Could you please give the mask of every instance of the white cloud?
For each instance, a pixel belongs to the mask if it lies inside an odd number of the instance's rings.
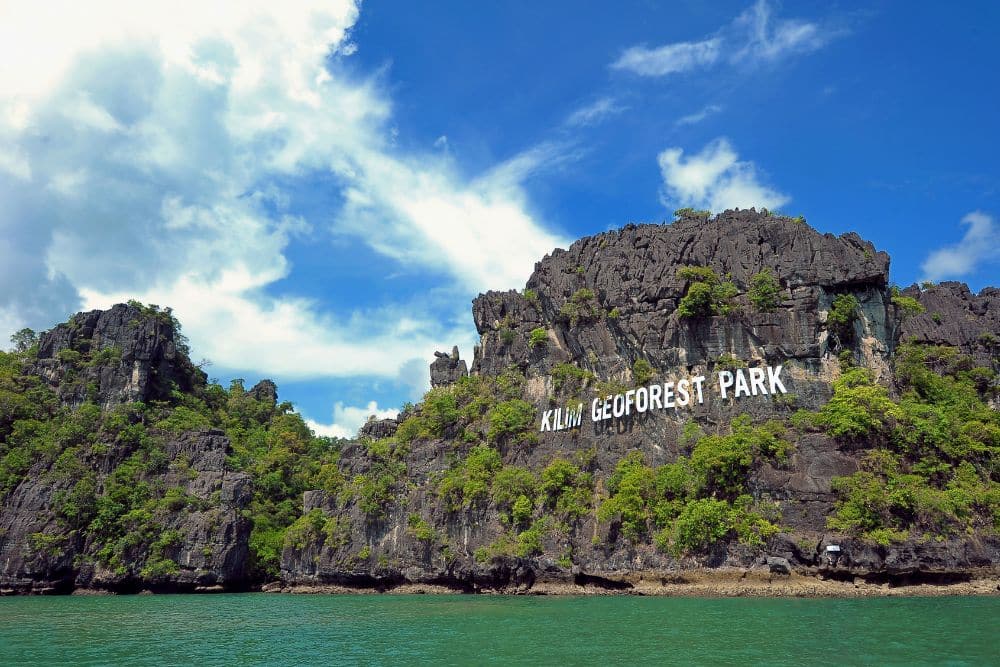
[[[682,117],[677,120],[675,124],[677,126],[696,124],[704,120],[708,117],[722,111],[723,107],[721,105],[711,104],[704,107],[700,110],[694,113]]]
[[[601,97],[591,103],[577,109],[570,114],[566,119],[565,124],[570,127],[582,127],[594,125],[608,117],[625,111],[627,108],[618,104],[616,99],[611,97]]]
[[[924,275],[923,280],[938,280],[958,277],[972,273],[982,264],[1000,261],[1000,231],[993,217],[981,211],[973,211],[963,217],[962,224],[969,226],[963,237],[958,243],[933,251],[921,265]]]
[[[370,401],[365,407],[345,406],[343,402],[337,401],[334,406],[332,424],[323,424],[307,418],[306,423],[317,435],[350,439],[356,437],[358,431],[371,415],[379,419],[395,417],[399,414],[397,409],[380,409],[375,401]]]
[[[425,368],[433,349],[448,349],[457,341],[468,355],[475,337],[467,311],[468,298],[480,289],[522,286],[537,259],[566,241],[545,229],[532,213],[522,184],[529,175],[573,157],[566,145],[541,145],[473,179],[463,177],[446,150],[403,154],[393,145],[392,102],[379,79],[347,75],[337,63],[358,49],[349,37],[359,9],[348,0],[275,3],[263,0],[238,4],[110,2],[0,5],[0,59],[20,65],[0,70],[0,228],[0,325],[49,326],[80,307],[105,307],[129,297],[174,307],[197,353],[221,367],[289,378],[371,376],[406,380],[418,391],[415,368]],[[447,285],[456,307],[416,300],[347,307],[340,313],[295,294],[294,269],[287,256],[291,242],[329,243],[333,233],[403,263],[412,275]],[[316,174],[333,181],[346,203],[325,218],[305,219],[291,212],[298,188],[313,187]],[[374,275],[357,277],[356,291],[363,295],[366,280],[382,280]]]
[[[723,54],[732,53],[727,62],[750,64],[773,62],[792,54],[814,52],[844,32],[828,25],[797,19],[775,20],[771,4],[765,0],[758,0],[753,6],[703,40],[673,43],[653,48],[642,45],[629,47],[610,65],[612,69],[625,70],[642,76],[659,77],[711,66],[723,61]]]
[[[698,153],[685,157],[683,149],[675,147],[666,149],[658,155],[658,161],[664,183],[664,205],[670,208],[689,206],[710,210],[714,212],[736,207],[742,208],[759,207],[776,208],[789,201],[789,197],[762,183],[752,162],[741,160],[726,138],[718,138],[707,145]]]
[[[626,49],[616,61],[610,65],[612,69],[626,70],[641,76],[658,77],[673,73],[683,72],[714,63],[720,55],[721,38],[712,38],[697,42],[683,42],[670,44],[651,49],[644,46],[636,46]]]
[[[772,8],[766,0],[758,0],[754,5],[737,18],[734,25],[738,29],[746,32],[746,45],[732,56],[735,61],[746,60],[773,61],[792,53],[805,53],[817,50],[826,44],[837,32],[830,28],[823,29],[816,23],[793,19],[776,21],[772,19]]]

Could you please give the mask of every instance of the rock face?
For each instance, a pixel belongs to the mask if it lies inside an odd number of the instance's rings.
[[[818,407],[829,398],[829,383],[838,373],[835,345],[825,324],[834,297],[843,294],[857,297],[863,314],[854,324],[857,345],[851,350],[858,359],[884,376],[894,340],[893,311],[887,292],[889,257],[853,233],[838,237],[819,234],[804,224],[747,210],[722,212],[715,220],[683,219],[670,225],[634,225],[577,241],[567,250],[557,250],[537,264],[524,293],[491,291],[474,300],[473,313],[482,341],[472,365],[473,373],[499,374],[513,363],[544,375],[559,363],[571,362],[602,377],[629,382],[633,363],[641,357],[656,367],[683,374],[712,370],[725,354],[753,365],[784,363],[795,388],[789,387],[801,407]],[[685,319],[676,311],[687,284],[676,275],[679,268],[687,265],[711,267],[720,276],[729,276],[740,291],[736,315]],[[753,275],[769,268],[780,282],[782,303],[773,313],[759,313],[748,307],[747,290]],[[566,321],[566,307],[581,290],[590,290],[594,296],[576,322]],[[544,345],[530,346],[530,331],[544,328],[547,339]],[[722,418],[726,406],[709,406],[714,415]]]
[[[985,288],[977,295],[973,294],[965,284],[956,282],[944,282],[922,290],[915,285],[903,290],[902,295],[917,299],[924,308],[924,312],[905,319],[900,328],[901,339],[930,344],[954,346],[974,358],[978,365],[990,366],[994,357],[1000,349],[1000,341],[996,332],[1000,331],[1000,289],[991,287]]]
[[[435,352],[435,361],[430,365],[431,384],[435,387],[451,384],[468,375],[468,368],[466,362],[459,358],[459,351],[456,345],[450,354],[442,352]]]
[[[32,372],[45,379],[53,389],[57,389],[61,402],[72,407],[78,406],[90,397],[98,397],[103,408],[111,408],[124,403],[162,399],[175,387],[185,393],[205,384],[206,377],[178,348],[176,329],[169,312],[145,313],[136,306],[119,304],[106,311],[97,310],[75,315],[68,323],[62,324],[43,334],[39,342],[38,359]],[[106,363],[80,364],[81,355],[99,355]]]
[[[236,429],[237,453],[224,433],[182,416],[186,397],[235,403],[230,418],[275,410],[278,388],[265,379],[244,393],[254,405],[241,407],[242,387],[234,394],[207,387],[204,373],[191,363],[171,313],[129,304],[81,314],[43,335],[28,374],[41,379],[61,409],[77,416],[95,410],[120,417],[88,433],[89,446],[70,446],[57,456],[41,451],[0,507],[0,592],[58,592],[84,587],[125,591],[239,588],[264,582],[252,580],[250,512],[262,487],[281,489],[301,456],[310,480],[273,502],[285,519],[303,487],[302,516],[275,542],[283,584],[333,584],[385,588],[409,582],[442,585],[462,591],[527,589],[540,582],[578,583],[622,591],[638,578],[670,577],[688,568],[731,566],[780,575],[804,570],[835,578],[965,576],[973,570],[1000,568],[1000,543],[993,534],[879,546],[828,532],[826,520],[836,502],[832,479],[858,472],[867,443],[838,439],[815,429],[798,429],[788,458],[754,459],[741,483],[754,503],[772,508],[781,532],[757,549],[730,540],[687,557],[626,536],[622,521],[599,520],[596,508],[608,495],[617,465],[634,452],[652,468],[692,456],[691,433],[726,435],[735,417],[787,420],[798,408],[818,409],[829,400],[844,361],[867,367],[890,390],[899,392],[893,373],[894,353],[904,340],[954,346],[983,366],[997,367],[1000,348],[1000,290],[989,288],[976,295],[957,282],[902,291],[926,310],[908,317],[892,300],[888,256],[857,236],[821,234],[799,221],[751,211],[727,211],[710,220],[694,213],[669,225],[635,225],[585,238],[540,260],[522,292],[488,292],[473,300],[473,317],[481,338],[469,368],[456,349],[434,354],[428,399],[393,419],[369,419],[354,441],[306,440],[331,456],[308,460],[307,446],[285,450],[251,477],[229,465],[245,453]],[[703,404],[658,410],[606,422],[590,421],[590,392],[602,396],[647,382],[747,367],[747,371],[780,366],[787,394],[723,398],[708,390]],[[491,473],[517,466],[545,486],[571,486],[579,473],[586,511],[573,515],[525,497],[531,520],[517,519],[467,463],[477,446],[497,458],[476,464]],[[138,513],[120,513],[99,545],[75,520],[67,502],[83,483],[109,498],[139,490]],[[691,285],[677,273],[684,266],[708,267],[734,285],[733,309],[725,314],[684,317],[677,311]],[[539,433],[542,411],[579,404],[588,401],[581,426]],[[750,286],[763,270],[778,280],[779,303],[768,313],[751,306]],[[129,408],[133,402],[156,403],[177,400],[176,420],[151,421]],[[832,326],[829,315],[837,297],[854,297],[859,307],[845,329]],[[531,536],[525,527],[543,519],[564,525]],[[526,416],[533,423],[517,440],[503,434]],[[469,466],[453,483],[458,502],[441,489],[462,464]],[[546,478],[540,471],[558,461],[567,465]],[[256,444],[264,443],[261,422],[253,423]],[[498,543],[506,549],[502,558],[489,555]]]
[[[72,436],[72,442],[93,440],[89,448],[71,444],[56,458],[38,455],[24,479],[4,498],[0,514],[0,594],[67,592],[78,587],[128,591],[150,588],[161,590],[194,590],[204,587],[240,588],[248,583],[250,521],[244,515],[250,502],[251,480],[246,474],[232,471],[227,464],[231,444],[222,432],[209,429],[166,431],[142,424],[143,416],[127,409],[127,404],[164,399],[174,390],[189,393],[205,385],[205,377],[177,346],[177,332],[168,314],[146,311],[122,303],[107,311],[81,313],[41,337],[37,361],[29,371],[45,380],[66,409],[77,409],[86,401],[107,411],[121,407],[124,421],[118,434],[99,429]],[[84,535],[83,526],[102,511],[115,512],[114,499],[128,495],[143,505],[131,519],[116,517],[102,545]],[[107,505],[89,506],[96,494],[115,487]],[[274,394],[274,385],[266,380],[251,391]],[[113,543],[115,554],[100,556],[100,549]],[[155,543],[155,559],[146,557],[149,542]]]
[[[668,225],[633,225],[580,240],[538,261],[524,291],[488,292],[473,300],[473,316],[480,335],[470,374],[498,378],[513,366],[527,377],[522,397],[540,411],[561,404],[567,388],[557,386],[554,372],[570,364],[582,375],[620,386],[635,386],[635,362],[648,360],[660,380],[699,373],[709,375],[735,359],[752,367],[783,365],[787,396],[752,396],[737,402],[710,395],[704,405],[653,413],[603,426],[584,421],[578,429],[541,433],[529,447],[498,446],[504,463],[538,470],[557,457],[587,461],[595,480],[594,499],[601,495],[616,463],[635,450],[654,467],[688,454],[682,426],[691,421],[711,434],[742,412],[759,419],[786,417],[797,408],[817,409],[829,400],[844,357],[869,368],[882,383],[893,385],[892,356],[898,344],[907,337],[955,345],[992,365],[989,335],[1000,334],[997,289],[973,295],[964,286],[948,282],[929,290],[906,290],[927,308],[927,314],[907,320],[892,301],[888,278],[889,257],[853,233],[837,237],[816,232],[802,222],[751,211],[726,211],[712,220],[693,216]],[[509,534],[507,519],[492,504],[455,511],[446,508],[434,489],[468,434],[446,429],[437,439],[415,441],[405,454],[407,486],[376,521],[356,503],[319,491],[306,493],[304,507],[350,525],[334,538],[284,550],[281,574],[286,583],[388,586],[404,582],[442,584],[464,590],[526,588],[539,581],[591,583],[612,588],[626,587],[629,577],[701,566],[763,567],[781,574],[794,567],[823,567],[827,517],[835,501],[830,480],[859,470],[860,451],[821,433],[803,433],[787,463],[755,466],[747,482],[756,500],[776,503],[785,534],[771,541],[767,559],[738,546],[714,551],[697,559],[672,557],[648,544],[630,544],[592,514],[583,517],[569,534],[543,536],[540,556],[481,562],[473,554]],[[915,572],[924,567],[955,571],[1000,564],[995,542],[958,541],[947,546],[904,544],[882,549],[846,541],[838,572]],[[688,286],[676,271],[686,266],[707,266],[736,285],[735,309],[727,315],[683,319],[677,310]],[[773,312],[755,312],[747,292],[755,275],[769,269],[781,284],[781,302]],[[835,298],[852,295],[860,307],[847,335],[835,335],[827,320]],[[431,367],[432,386],[444,387],[466,375],[456,352],[438,355]],[[350,446],[341,451],[345,477],[369,473],[375,464],[366,448]],[[433,540],[414,528],[424,524],[438,528]]]
[[[165,470],[150,472],[139,482],[183,491],[183,505],[157,517],[156,529],[163,532],[175,531],[178,539],[162,553],[179,566],[175,572],[144,575],[134,571],[119,571],[99,565],[94,558],[94,545],[65,531],[65,527],[53,511],[54,496],[72,492],[74,479],[55,479],[38,469],[11,494],[0,517],[0,592],[66,592],[79,587],[132,592],[143,587],[166,590],[193,590],[199,587],[244,585],[247,579],[249,523],[242,515],[250,500],[250,480],[246,474],[228,472],[224,466],[228,441],[220,432],[188,432],[166,442],[167,463]],[[119,465],[130,453],[127,448],[115,447],[103,457],[83,462],[88,468],[99,471]],[[98,473],[98,485],[107,482]]]

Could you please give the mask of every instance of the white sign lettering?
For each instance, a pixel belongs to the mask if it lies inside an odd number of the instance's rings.
[[[666,381],[628,390],[624,393],[595,398],[591,403],[590,416],[593,423],[622,418],[655,410],[689,407],[694,404],[704,404],[706,376],[700,375],[673,381]],[[714,385],[721,399],[788,393],[781,379],[782,365],[718,371]],[[584,404],[580,403],[575,406],[547,410],[542,413],[540,431],[558,431],[581,426]]]

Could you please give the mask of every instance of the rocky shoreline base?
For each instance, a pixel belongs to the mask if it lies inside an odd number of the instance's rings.
[[[477,589],[473,592],[481,594],[528,595],[625,595],[691,597],[776,597],[841,598],[903,596],[1000,596],[1000,573],[991,571],[970,573],[940,579],[932,584],[927,578],[917,583],[897,583],[871,580],[864,577],[838,578],[809,573],[774,574],[764,571],[734,569],[725,571],[713,570],[697,570],[659,575],[646,574],[625,580],[541,581],[528,586]],[[262,592],[304,594],[457,594],[471,591],[446,585],[427,583],[406,583],[389,587],[369,586],[362,587],[336,584],[284,584],[276,582],[262,587]]]

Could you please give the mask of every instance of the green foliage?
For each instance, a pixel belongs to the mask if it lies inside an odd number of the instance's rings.
[[[561,307],[559,311],[559,317],[564,321],[569,322],[571,326],[576,326],[578,322],[585,322],[597,319],[599,312],[597,308],[595,292],[588,288],[581,288],[574,293]]]
[[[766,544],[767,540],[778,532],[779,528],[755,507],[751,497],[744,494],[731,503],[713,498],[703,498],[687,503],[670,526],[656,535],[654,541],[660,549],[677,555],[708,550],[718,543],[733,536],[746,546],[759,548]]]
[[[739,292],[731,281],[722,281],[711,267],[689,266],[679,268],[676,274],[678,278],[689,283],[685,296],[680,300],[677,311],[680,317],[685,318],[704,317],[716,315],[726,315],[732,310],[731,300]]]
[[[184,406],[178,406],[164,419],[160,420],[155,424],[156,428],[175,433],[180,433],[188,431],[207,429],[213,426],[211,419],[203,413],[196,411]]]
[[[65,348],[56,353],[56,358],[62,363],[73,366],[78,365],[81,363],[83,356],[79,351],[69,348]]]
[[[518,534],[515,551],[516,555],[523,558],[534,556],[542,553],[543,549],[542,542],[544,538],[549,532],[551,523],[549,517],[543,517],[538,519],[527,529]]]
[[[715,365],[715,370],[734,370],[747,367],[746,363],[729,353],[721,353]]]
[[[608,318],[613,320],[619,318],[621,313],[618,307],[613,307],[608,313]]]
[[[824,405],[814,423],[823,427],[834,436],[849,438],[859,438],[883,432],[891,426],[900,416],[899,407],[889,398],[887,388],[875,383],[869,369],[855,367],[847,369],[833,384],[834,396]]]
[[[528,558],[541,554],[543,550],[543,540],[553,527],[552,522],[548,517],[543,517],[534,521],[530,527],[518,533],[510,533],[502,535],[497,541],[488,546],[478,548],[474,554],[475,561],[482,563],[487,563],[494,559],[515,557]]]
[[[386,516],[388,508],[393,504],[396,493],[406,474],[406,463],[392,458],[375,458],[372,462],[368,472],[356,475],[352,480],[348,488],[349,493],[356,499],[359,507],[367,516],[371,520],[376,520]]]
[[[13,347],[12,350],[15,353],[26,353],[37,345],[39,337],[36,332],[29,328],[23,328],[11,335],[10,340]]]
[[[632,370],[633,381],[636,386],[646,385],[655,376],[655,371],[652,366],[647,360],[640,358],[633,363]]]
[[[892,294],[891,301],[900,311],[904,318],[909,317],[923,313],[925,309],[917,299],[899,294]]]
[[[853,341],[854,335],[854,330],[853,326],[860,313],[860,304],[855,296],[847,294],[842,294],[834,297],[827,319],[828,328],[838,336],[842,341],[847,342]]]
[[[771,421],[755,427],[746,414],[733,420],[730,434],[697,437],[692,455],[654,469],[647,466],[640,452],[632,452],[619,462],[607,485],[609,496],[598,508],[599,521],[617,521],[625,538],[635,542],[643,539],[654,525],[662,529],[654,535],[654,542],[662,549],[676,553],[705,550],[720,540],[732,537],[749,546],[759,547],[778,530],[771,518],[765,516],[747,493],[747,479],[755,457],[765,457],[779,462],[786,457],[792,445],[783,439],[784,429],[780,423]]]
[[[769,313],[774,311],[782,304],[781,286],[774,274],[768,267],[751,277],[748,298],[755,309],[759,312]]]
[[[530,436],[535,436],[531,430],[534,419],[535,409],[533,405],[521,399],[511,399],[499,403],[492,407],[487,415],[489,426],[488,437],[491,442],[510,440],[531,440]]]
[[[538,487],[538,481],[535,476],[530,470],[515,466],[505,466],[497,472],[492,481],[491,490],[491,496],[495,505],[503,511],[511,509],[523,498],[527,500],[531,507],[530,499],[536,495]]]
[[[524,289],[522,294],[524,298],[528,301],[532,303],[537,303],[539,298],[536,290],[528,288]]]
[[[711,498],[704,498],[687,503],[674,522],[671,533],[673,551],[680,552],[703,551],[726,537],[730,530],[730,507],[727,502]]]
[[[432,525],[424,519],[418,514],[411,513],[408,517],[407,524],[407,532],[418,540],[429,544],[437,540],[437,534]]]
[[[546,345],[548,340],[548,335],[546,329],[543,327],[539,327],[534,329],[530,332],[528,341],[529,347],[533,348],[542,345]]]
[[[616,517],[620,520],[624,537],[636,542],[645,535],[651,515],[651,505],[655,498],[655,487],[656,475],[653,469],[645,465],[641,452],[632,451],[618,463],[614,472],[608,481],[608,490],[611,495],[598,509],[598,519],[604,522]]]
[[[493,477],[501,467],[501,459],[498,451],[486,445],[479,445],[471,449],[466,459],[455,465],[443,475],[438,485],[437,494],[444,501],[446,509],[453,512],[478,505],[488,498]]]
[[[399,425],[396,436],[401,442],[411,442],[417,439],[429,439],[442,437],[448,427],[456,423],[461,415],[458,405],[456,392],[450,387],[435,387],[426,393],[417,413],[410,416]]]
[[[115,346],[111,346],[97,351],[91,354],[91,358],[86,365],[92,367],[97,367],[116,364],[121,361],[123,353],[121,349]]]
[[[565,390],[570,391],[575,394],[595,378],[594,374],[571,363],[557,363],[552,370],[553,388],[557,394],[561,393]]]
[[[576,465],[563,458],[555,458],[541,473],[541,481],[539,487],[540,504],[545,508],[554,511],[557,515],[571,519],[577,519],[586,515],[589,511],[593,486],[592,475],[582,470]]]
[[[970,358],[949,347],[905,344],[896,351],[896,376],[904,392],[898,401],[891,401],[879,390],[874,411],[871,399],[854,402],[851,424],[860,424],[853,432],[877,433],[876,447],[868,451],[857,474],[833,480],[838,499],[835,512],[828,518],[828,527],[883,544],[913,536],[934,539],[1000,528],[1000,488],[996,482],[1000,466],[1000,413],[990,408],[982,398],[995,377],[993,370],[977,368]],[[850,390],[872,389],[869,381],[848,382]]]
[[[710,211],[706,210],[699,210],[689,207],[677,209],[674,212],[675,219],[682,219],[686,218],[703,219],[707,220],[711,215]]]

